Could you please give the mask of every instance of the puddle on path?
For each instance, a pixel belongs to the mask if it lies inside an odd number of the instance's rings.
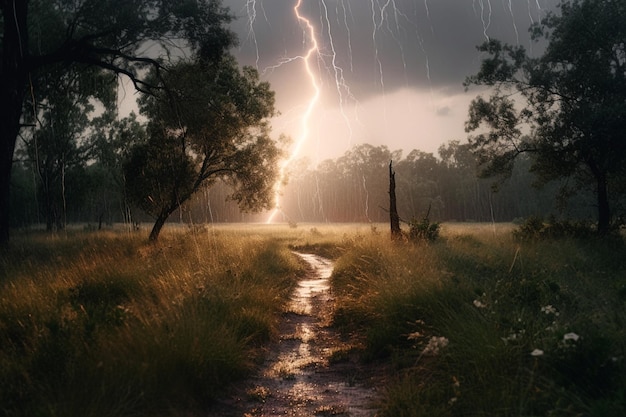
[[[328,281],[333,269],[332,262],[316,255],[295,253],[310,265],[311,271],[299,282],[287,310],[283,315],[279,341],[272,349],[258,375],[250,379],[244,392],[224,406],[215,416],[259,417],[272,416],[290,416],[294,417],[329,416],[373,417],[376,410],[371,406],[377,395],[375,388],[365,385],[366,375],[357,363],[348,361],[329,364],[329,355],[346,348],[328,325],[332,314],[333,302]]]

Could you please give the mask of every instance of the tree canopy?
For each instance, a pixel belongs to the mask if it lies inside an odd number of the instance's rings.
[[[160,230],[167,218],[203,184],[221,178],[230,182],[234,190],[231,196],[245,210],[257,210],[270,207],[272,202],[272,190],[277,177],[277,159],[280,153],[276,143],[269,136],[268,118],[274,115],[274,94],[267,82],[260,82],[257,71],[249,66],[240,70],[233,57],[225,56],[221,59],[209,61],[182,61],[162,73],[166,87],[156,94],[145,96],[140,102],[141,111],[149,118],[149,140],[135,148],[125,168],[129,195],[145,211],[155,217],[156,221],[150,236],[150,240],[156,240]]]
[[[544,181],[566,177],[575,179],[578,187],[592,185],[597,198],[598,231],[604,233],[609,230],[612,218],[611,203],[617,196],[608,193],[618,191],[625,178],[626,139],[626,2],[615,0],[565,0],[560,5],[560,13],[551,12],[540,22],[531,27],[533,39],[547,41],[547,47],[540,57],[530,57],[523,46],[511,46],[492,39],[478,48],[487,55],[478,73],[466,79],[466,86],[479,85],[491,87],[491,97],[478,97],[471,103],[466,131],[479,133],[470,137],[470,142],[484,168],[483,175],[506,174],[511,172],[515,158],[524,153],[532,153],[534,162],[531,168]]]
[[[9,237],[10,178],[16,141],[23,127],[23,117],[25,109],[36,112],[37,102],[25,103],[34,96],[29,93],[39,77],[56,64],[77,64],[87,68],[94,68],[130,78],[137,89],[150,94],[161,87],[161,78],[157,77],[148,82],[144,76],[149,68],[158,72],[168,60],[187,54],[208,60],[217,59],[234,43],[234,36],[225,26],[232,19],[219,0],[137,0],[117,1],[85,0],[69,2],[62,0],[1,0],[0,5],[0,26],[2,33],[0,40],[0,244],[7,244]]]

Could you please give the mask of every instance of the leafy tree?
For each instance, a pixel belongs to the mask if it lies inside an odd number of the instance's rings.
[[[367,144],[356,145],[337,160],[337,164],[342,173],[343,178],[341,182],[346,189],[341,193],[344,199],[343,204],[344,211],[341,215],[343,221],[379,221],[385,218],[386,214],[380,211],[379,207],[388,206],[388,188],[389,184],[388,169],[390,160],[399,160],[402,155],[390,151],[386,146],[382,145],[377,147]]]
[[[134,112],[119,120],[116,112],[107,112],[100,117],[94,120],[93,149],[92,155],[96,162],[91,166],[89,171],[93,178],[93,183],[90,194],[90,200],[94,203],[93,211],[98,218],[99,228],[105,216],[111,221],[114,209],[119,209],[125,223],[129,225],[134,222],[129,201],[126,195],[126,180],[123,167],[124,162],[130,157],[131,150],[136,144],[144,143],[147,139],[147,132],[144,124],[140,122]]]
[[[25,152],[37,175],[39,196],[48,232],[55,226],[62,230],[65,226],[67,215],[67,174],[73,170],[82,168],[90,156],[91,142],[87,139],[90,125],[95,109],[93,98],[97,98],[100,104],[106,107],[115,106],[114,77],[97,68],[92,68],[87,70],[74,68],[70,69],[55,66],[51,71],[38,77],[30,97],[37,103],[37,114],[27,113],[28,119],[32,118],[32,135],[23,135],[25,144]]]
[[[597,204],[598,232],[605,233],[610,229],[611,209],[609,190],[615,190],[625,177],[626,141],[624,137],[626,130],[626,3],[618,0],[566,0],[560,4],[560,14],[552,13],[531,28],[534,40],[545,39],[548,43],[545,51],[539,58],[530,58],[522,46],[511,46],[492,39],[478,48],[489,55],[483,62],[480,71],[466,80],[466,86],[473,84],[493,87],[490,98],[477,97],[471,104],[465,130],[482,132],[470,138],[470,143],[485,168],[484,175],[510,173],[517,155],[531,152],[534,156],[533,170],[543,182],[558,178],[569,177],[576,179],[578,186],[593,185]]]
[[[22,128],[24,103],[30,91],[29,84],[53,65],[77,63],[87,67],[96,67],[130,78],[138,90],[151,93],[158,86],[145,80],[143,76],[147,67],[160,68],[163,61],[189,50],[207,59],[217,59],[233,42],[232,34],[224,27],[230,20],[230,16],[218,0],[127,0],[123,1],[103,0],[0,0],[0,61],[0,245],[9,242],[9,207],[11,168],[17,138]]]
[[[277,145],[269,136],[268,118],[274,115],[274,94],[267,82],[260,82],[257,71],[249,66],[240,71],[233,57],[227,56],[220,60],[181,61],[162,75],[168,87],[155,95],[146,97],[140,102],[141,110],[149,119],[148,141],[134,148],[125,169],[129,195],[143,210],[157,218],[149,238],[156,241],[166,218],[204,184],[222,178],[230,182],[234,190],[231,196],[243,210],[255,210],[271,207],[273,187],[277,176],[277,160],[280,153]]]
[[[401,212],[407,222],[411,217],[422,218],[428,210],[434,218],[440,218],[443,207],[439,185],[441,175],[440,162],[430,153],[413,150],[405,158],[397,163],[396,167],[398,186],[398,194],[405,203],[401,205]]]

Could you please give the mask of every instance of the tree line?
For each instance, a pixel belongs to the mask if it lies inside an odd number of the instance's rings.
[[[390,151],[386,146],[357,145],[339,158],[326,160],[315,167],[304,158],[296,161],[289,171],[287,183],[282,192],[279,214],[275,221],[294,224],[312,222],[387,222],[389,218],[389,185],[388,164],[392,161],[396,176],[397,205],[401,219],[407,222],[428,216],[432,221],[505,222],[535,216],[578,219],[591,221],[595,217],[594,190],[582,190],[566,199],[558,197],[566,181],[553,181],[541,187],[535,186],[536,179],[529,169],[533,161],[527,158],[519,160],[509,179],[480,178],[477,174],[479,167],[469,144],[452,141],[439,147],[437,155],[413,149],[404,157],[401,150]],[[122,166],[98,161],[76,165],[67,173],[65,221],[91,224],[93,228],[120,222],[151,222],[155,220],[127,201],[121,178],[124,174]],[[268,217],[267,213],[254,214],[241,211],[237,203],[227,197],[233,193],[228,182],[218,181],[202,187],[192,198],[176,207],[169,221],[187,224],[234,222],[264,222]],[[22,227],[43,222],[42,202],[37,197],[42,191],[30,164],[17,164],[14,176],[16,183],[15,226]],[[132,117],[119,123],[130,126],[137,122]],[[141,129],[140,125],[135,124],[134,129]],[[125,143],[121,137],[118,143]]]
[[[563,182],[555,181],[540,188],[534,186],[534,176],[529,172],[530,160],[520,160],[509,179],[480,178],[477,174],[479,167],[469,144],[452,141],[439,147],[438,156],[414,149],[404,157],[401,150],[391,151],[385,146],[358,145],[337,159],[324,161],[316,167],[306,166],[306,160],[299,161],[300,165],[291,170],[290,179],[283,193],[281,207],[284,222],[387,222],[389,218],[389,164],[392,160],[395,176],[398,213],[403,221],[420,220],[427,216],[434,221],[458,221],[503,222],[537,215],[589,219],[594,218],[593,193],[581,192],[567,201],[559,201],[556,197]]]

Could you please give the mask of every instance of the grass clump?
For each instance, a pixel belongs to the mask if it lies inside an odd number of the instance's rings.
[[[270,237],[251,232],[247,234],[171,232],[164,234],[158,245],[148,245],[144,237],[110,233],[97,234],[79,233],[66,237],[34,235],[14,239],[12,247],[0,258],[0,402],[3,416],[51,415],[85,416],[168,415],[196,410],[219,396],[229,384],[246,376],[262,356],[262,345],[275,336],[278,316],[302,267],[286,247]]]
[[[355,335],[363,342],[363,359],[390,363],[393,371],[381,403],[381,416],[525,416],[538,415],[561,416],[617,416],[626,414],[625,378],[626,336],[623,329],[626,318],[626,305],[623,297],[626,273],[626,258],[617,255],[625,246],[599,240],[587,241],[578,239],[542,240],[521,243],[493,226],[469,233],[444,224],[441,238],[429,245],[389,244],[387,237],[363,239],[351,246],[337,262],[332,279],[338,299],[335,323],[344,333]]]

